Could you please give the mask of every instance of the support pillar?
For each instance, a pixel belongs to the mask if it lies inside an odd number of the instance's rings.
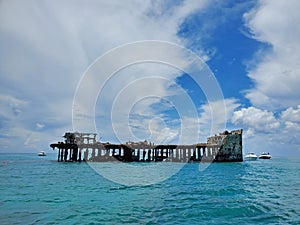
[[[191,158],[191,150],[193,149],[188,148],[187,151],[188,155],[187,153],[187,160],[188,162]]]
[[[137,149],[137,161],[140,161],[140,149]]]
[[[62,162],[64,158],[64,149],[62,148],[63,149],[59,149],[61,150],[60,157],[60,162]]]
[[[78,161],[81,162],[81,149],[79,147],[79,154]]]
[[[61,150],[59,147],[58,155],[58,159],[57,157],[58,162],[60,162],[60,158]]]

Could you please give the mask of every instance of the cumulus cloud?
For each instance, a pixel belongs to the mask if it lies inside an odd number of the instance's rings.
[[[238,110],[233,113],[232,121],[236,126],[240,126],[244,128],[245,145],[247,149],[252,148],[252,151],[256,149],[267,149],[278,153],[281,152],[288,152],[291,154],[297,154],[298,149],[300,145],[299,135],[300,129],[300,117],[299,119],[300,111],[300,107],[290,107],[283,111],[278,115],[276,115],[271,111],[261,109],[250,106],[252,107],[242,108]],[[289,144],[289,149],[285,148],[288,142]]]
[[[243,108],[240,110],[236,111],[233,113],[232,122],[237,125],[241,125],[256,130],[254,131],[266,132],[268,133],[273,131],[280,126],[280,124],[277,120],[272,112],[266,110],[262,110],[254,107],[251,107],[247,108]]]
[[[282,119],[287,120],[293,122],[300,122],[300,105],[299,105],[294,108],[295,107],[290,107],[282,112],[281,117]]]
[[[246,143],[255,148],[277,149],[277,151],[287,151],[285,148],[286,143],[290,143],[290,150],[297,150],[300,143],[297,137],[299,133],[299,120],[300,78],[300,42],[298,37],[300,36],[300,29],[299,25],[300,17],[298,10],[300,6],[300,1],[292,0],[287,2],[266,0],[260,0],[255,7],[248,12],[244,14],[245,26],[249,29],[250,37],[264,44],[247,64],[248,68],[248,75],[254,83],[253,87],[245,92],[245,96],[250,100],[252,106],[240,109],[233,114],[232,122],[236,125],[244,126]]]
[[[260,50],[255,57],[249,66],[249,71],[248,75],[253,81],[255,85],[252,89],[248,90],[246,96],[251,102],[255,106],[266,109],[282,109],[299,104],[300,92],[299,85],[300,87],[300,62],[300,29],[299,25],[300,17],[298,10],[300,6],[300,1],[294,0],[283,2],[284,1],[261,0],[255,8],[244,15],[245,22],[250,31],[251,37],[261,42],[265,43],[268,47]]]
[[[296,134],[295,133],[300,131],[300,105],[299,105],[295,107],[290,107],[285,110],[281,113],[281,119],[284,123],[285,127],[284,127],[286,132],[292,133]]]

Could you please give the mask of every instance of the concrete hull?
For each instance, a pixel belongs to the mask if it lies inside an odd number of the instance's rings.
[[[146,142],[123,144],[116,144],[95,142],[91,144],[87,143],[88,144],[80,143],[82,144],[60,142],[50,145],[52,149],[58,148],[58,161],[60,162],[64,161],[67,162],[76,161],[80,162],[82,161],[105,162],[113,161],[130,162],[159,162],[163,161],[174,162],[243,162],[242,149],[242,130],[239,132],[235,131],[235,132],[223,134],[219,137],[214,135],[214,139],[221,139],[221,143],[216,143],[210,140],[206,143],[202,143],[190,145],[156,145]]]

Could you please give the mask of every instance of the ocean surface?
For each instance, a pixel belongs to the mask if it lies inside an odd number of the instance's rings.
[[[215,163],[208,165],[206,169],[200,171],[198,163],[188,163],[177,173],[168,179],[162,182],[144,186],[128,186],[113,182],[98,174],[88,163],[57,163],[55,154],[49,154],[45,157],[39,157],[35,154],[0,154],[0,224],[120,224],[124,223],[133,224],[300,224],[300,159],[273,158],[269,160],[258,160],[253,162],[231,163]],[[140,165],[135,165],[138,170]],[[135,174],[128,174],[129,177]]]

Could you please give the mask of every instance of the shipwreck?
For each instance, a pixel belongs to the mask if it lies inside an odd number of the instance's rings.
[[[243,162],[242,147],[242,129],[238,130],[226,131],[214,136],[208,137],[206,143],[200,143],[188,145],[182,145],[162,144],[156,145],[153,143],[147,141],[137,142],[129,142],[122,144],[113,144],[108,142],[104,143],[96,141],[97,134],[93,133],[89,133],[69,132],[64,134],[65,141],[50,144],[50,146],[53,150],[58,149],[57,162],[80,162],[84,161],[99,162],[109,162],[113,161],[128,162],[159,162],[163,161],[174,162]]]

